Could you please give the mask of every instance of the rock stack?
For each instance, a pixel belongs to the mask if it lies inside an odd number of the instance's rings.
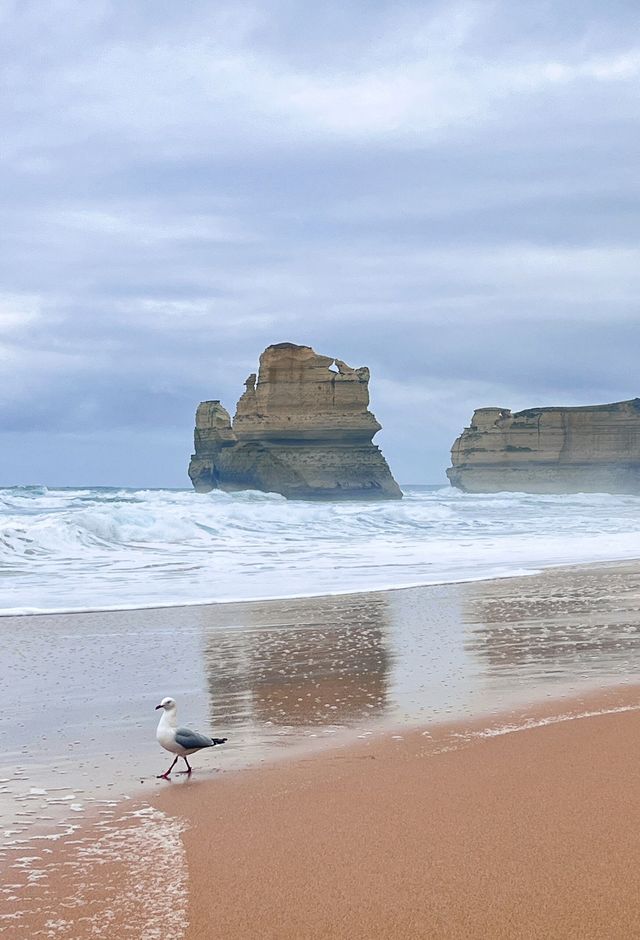
[[[259,372],[248,377],[233,420],[218,400],[202,402],[196,411],[195,452],[189,465],[189,475],[196,490],[202,492],[217,488],[229,491],[251,489],[280,493],[288,498],[307,499],[399,499],[402,495],[381,452],[371,439],[382,428],[369,409],[369,370],[365,367],[353,369],[340,360],[316,354],[311,347],[282,343],[267,348],[260,357]]]
[[[534,408],[515,413],[503,408],[482,408],[475,411],[471,423],[455,441],[451,450],[452,466],[446,473],[452,485],[469,492],[517,491],[539,493],[573,493],[577,492],[640,493],[640,399],[595,406]]]

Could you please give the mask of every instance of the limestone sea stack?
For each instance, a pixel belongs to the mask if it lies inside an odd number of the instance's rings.
[[[371,440],[382,427],[369,410],[369,370],[365,367],[353,369],[340,360],[316,354],[311,347],[282,342],[268,347],[260,357],[259,372],[248,377],[233,420],[218,400],[201,402],[196,412],[195,449],[189,467],[189,475],[196,490],[201,493],[216,488],[228,491],[252,489],[279,493],[291,499],[359,499],[376,500],[401,498],[402,494],[380,450]]]
[[[640,398],[627,401],[595,406],[533,408],[515,413],[503,408],[482,408],[475,411],[471,423],[455,441],[451,450],[452,466],[446,473],[452,485],[467,492],[517,491],[539,493],[598,492],[640,494]]]

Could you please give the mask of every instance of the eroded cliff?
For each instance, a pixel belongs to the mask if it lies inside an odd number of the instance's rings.
[[[640,493],[640,398],[627,401],[595,406],[534,408],[512,414],[509,409],[483,408],[475,411],[471,423],[455,441],[451,450],[452,466],[446,473],[452,485],[469,492],[515,491],[542,493],[603,492],[616,493]]]
[[[205,491],[215,488],[227,490],[254,489],[280,493],[288,498],[311,499],[394,499],[403,496],[381,452],[371,439],[381,427],[369,409],[369,369],[353,369],[340,360],[316,354],[311,347],[282,343],[267,348],[260,357],[259,373],[248,376],[233,421],[219,401],[202,402],[196,412],[195,449],[189,468],[189,475],[196,490]]]

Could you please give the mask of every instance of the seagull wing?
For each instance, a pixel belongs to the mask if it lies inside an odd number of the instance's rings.
[[[182,727],[175,730],[175,742],[186,750],[193,750],[205,748],[224,743],[227,739],[214,739],[193,731],[187,728]]]

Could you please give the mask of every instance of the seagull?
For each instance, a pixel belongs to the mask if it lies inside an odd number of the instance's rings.
[[[170,697],[165,697],[155,708],[163,710],[156,732],[156,737],[161,746],[176,756],[171,766],[164,774],[158,775],[158,779],[168,779],[179,757],[182,757],[186,764],[187,770],[178,773],[192,774],[192,769],[186,757],[202,749],[226,743],[227,738],[211,738],[183,727],[176,728],[176,716],[177,708],[176,701]]]

